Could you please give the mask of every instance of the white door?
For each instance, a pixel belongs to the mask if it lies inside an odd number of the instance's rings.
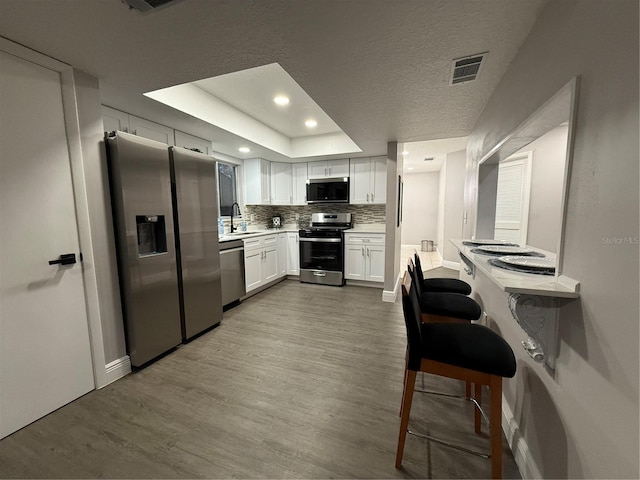
[[[525,246],[527,239],[527,233],[530,187],[531,152],[516,153],[499,164],[498,174],[494,239],[504,240]]]
[[[370,203],[371,185],[370,158],[350,159],[350,204],[365,204]]]
[[[365,245],[347,244],[345,247],[345,259],[344,257],[345,265],[344,264],[345,272],[345,278],[352,280],[365,280]]]
[[[291,164],[278,162],[271,162],[270,167],[271,191],[271,205],[291,205],[292,201],[292,188]]]
[[[74,199],[62,103],[60,78],[58,73],[0,51],[0,252],[0,438],[4,437],[93,389],[94,385],[82,267],[80,262],[64,266],[48,264],[63,254],[80,254]]]
[[[288,250],[287,265],[287,273],[290,275],[299,275],[299,233],[287,233]]]
[[[263,252],[262,248],[247,250],[246,247],[244,252],[245,266],[245,289],[247,293],[258,287],[262,284],[262,272]]]
[[[387,161],[386,157],[376,157],[371,159],[372,190],[371,203],[380,204],[386,204],[386,193]]]
[[[383,246],[366,246],[367,264],[367,271],[366,280],[372,281],[383,282],[384,280],[385,250]]]
[[[306,205],[306,192],[307,170],[307,163],[299,163],[295,164],[292,164],[292,205]]]

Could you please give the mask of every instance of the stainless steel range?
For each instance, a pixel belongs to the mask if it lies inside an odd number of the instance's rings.
[[[352,213],[313,213],[310,227],[299,230],[300,260],[300,282],[339,286],[344,285],[344,231],[352,227]]]

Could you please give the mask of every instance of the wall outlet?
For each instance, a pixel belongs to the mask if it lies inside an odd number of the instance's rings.
[[[254,220],[254,214],[252,214],[254,213],[250,214],[250,221],[253,222]]]
[[[299,213],[295,213],[295,220],[299,220]]]

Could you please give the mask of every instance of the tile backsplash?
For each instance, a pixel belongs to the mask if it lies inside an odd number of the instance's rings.
[[[271,218],[275,215],[282,215],[284,224],[297,224],[301,226],[308,226],[310,222],[312,213],[324,212],[339,213],[352,213],[354,224],[384,224],[386,219],[386,205],[374,205],[312,204],[314,205],[293,206],[246,205],[243,213],[243,217],[251,228],[262,228],[270,226]],[[297,213],[299,215],[299,219],[294,218]],[[255,216],[251,222],[251,215]]]

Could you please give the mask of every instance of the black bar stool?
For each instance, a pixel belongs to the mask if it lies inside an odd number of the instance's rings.
[[[462,280],[449,278],[431,278],[425,279],[421,265],[421,261],[417,250],[414,250],[414,258],[416,277],[418,283],[423,292],[440,292],[457,293],[465,295],[468,295],[473,291],[470,285]]]
[[[493,478],[501,478],[502,470],[502,440],[501,417],[502,377],[514,377],[516,369],[516,362],[513,352],[504,339],[488,328],[481,325],[469,323],[423,323],[420,312],[421,308],[416,286],[408,273],[403,277],[402,290],[403,311],[407,333],[407,356],[401,412],[401,418],[395,466],[401,468],[406,435],[409,433],[471,453],[478,454],[491,459],[491,473]],[[489,416],[490,436],[490,455],[483,455],[430,436],[415,433],[408,429],[416,376],[418,371],[474,383],[477,386],[487,385],[490,391],[490,412]],[[475,433],[480,433],[477,427]]]

